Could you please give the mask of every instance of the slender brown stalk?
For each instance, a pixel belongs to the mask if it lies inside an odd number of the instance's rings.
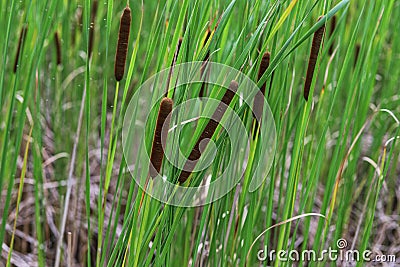
[[[334,30],[335,32],[336,26],[336,16],[335,14],[332,18],[331,22],[330,31],[330,37],[332,37]],[[329,55],[332,55],[334,50],[334,41],[332,41],[332,43],[329,49],[329,52],[328,50]]]
[[[21,53],[22,47],[23,44],[26,36],[27,30],[27,25],[24,25],[21,30],[19,38],[18,45],[15,57],[13,72],[16,73],[18,66],[19,58]]]
[[[55,45],[56,49],[57,61],[57,65],[61,65],[62,63],[61,47],[61,43],[59,35],[57,31],[54,34]]]
[[[115,61],[115,66],[114,70],[115,78],[118,81],[122,80],[123,76],[124,76],[128,47],[130,31],[131,21],[131,9],[127,6],[124,10],[121,16],[120,22],[119,35],[117,46]]]
[[[172,63],[168,74],[167,83],[167,87],[165,93],[165,97],[167,97],[170,84],[170,82],[176,63],[177,60],[183,40],[181,36],[178,41],[177,47],[176,47]]]
[[[88,51],[89,57],[91,57],[93,50],[94,39],[95,29],[95,21],[98,8],[98,1],[96,0],[94,0],[92,4],[91,19],[89,30],[89,44]]]
[[[325,27],[324,23],[314,34],[310,55],[308,66],[305,83],[304,88],[304,97],[306,101],[308,101],[310,88],[311,86],[312,81],[319,52],[325,28]],[[321,18],[320,16],[319,21]]]
[[[358,61],[361,47],[360,44],[356,44],[355,50],[354,61],[354,67],[355,67]]]
[[[170,116],[167,116],[172,112],[173,103],[172,99],[164,97],[161,102],[155,129],[154,136],[151,153],[150,160],[151,163],[149,169],[150,177],[155,178],[161,169],[162,163],[164,156],[164,151],[162,143],[162,140],[166,141],[168,133],[168,129],[170,122]]]
[[[176,64],[177,59],[179,54],[183,39],[182,38],[181,36],[178,41],[178,42],[174,55],[173,61],[171,65],[171,66],[175,66]]]
[[[188,158],[180,175],[179,180],[180,183],[184,183],[188,178],[196,166],[197,162],[201,155],[200,149],[200,145],[205,148],[209,142],[213,135],[227,108],[231,102],[238,88],[238,83],[233,80],[230,84],[223,97],[220,104],[219,104],[212,117],[201,134],[190,154]]]
[[[203,61],[200,71],[202,79],[208,64],[210,55],[210,51],[208,50]],[[208,28],[207,30],[206,37],[203,43],[203,48],[207,43],[208,41],[211,36],[211,30]],[[203,97],[204,96],[205,86],[206,88],[206,84],[204,81],[201,86],[200,92],[199,93],[199,97]],[[208,71],[207,74],[208,75],[209,75]],[[205,77],[204,78],[205,80]]]
[[[270,63],[270,54],[269,52],[265,52],[262,57],[258,74],[258,79],[259,81],[268,68]],[[260,96],[256,95],[254,99],[253,110],[253,116],[257,115],[261,116],[262,115],[264,100]],[[260,90],[264,98],[265,95],[266,87],[266,82],[264,82],[261,87]]]

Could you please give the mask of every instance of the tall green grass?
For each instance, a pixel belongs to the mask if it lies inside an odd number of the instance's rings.
[[[373,249],[383,238],[387,247],[399,247],[398,243],[391,241],[379,230],[380,215],[386,215],[395,222],[399,212],[399,134],[400,102],[398,78],[400,74],[400,36],[397,27],[400,10],[399,1],[317,0],[313,1],[171,0],[149,1],[99,1],[96,17],[92,13],[93,0],[58,1],[0,0],[0,27],[3,38],[0,43],[0,181],[1,203],[0,243],[3,251],[1,261],[8,265],[67,265],[67,261],[89,266],[291,266],[291,261],[259,262],[256,253],[266,245],[270,249],[322,250],[336,245],[337,239],[344,238],[356,249]],[[173,64],[177,45],[182,36],[182,42],[175,64],[203,60],[208,54],[210,60],[236,68],[254,80],[259,87],[266,83],[266,95],[276,123],[277,147],[272,168],[262,186],[256,192],[248,192],[251,168],[236,187],[221,199],[201,207],[188,208],[165,205],[145,194],[132,178],[131,173],[142,177],[142,171],[126,163],[123,156],[121,138],[123,119],[130,99],[144,81]],[[116,83],[113,70],[120,14],[128,3],[132,11],[132,21],[125,75],[122,81]],[[308,102],[303,99],[303,88],[313,33],[325,23],[326,29],[316,66]],[[200,182],[207,175],[215,176],[227,167],[229,144],[226,134],[221,132],[213,138],[219,150],[209,170],[193,175],[190,186]],[[207,120],[185,125],[174,141],[188,155]],[[175,106],[197,96],[201,86],[176,88],[171,84],[168,96],[173,98]],[[236,97],[231,106],[252,132],[252,116]],[[12,70],[20,32],[24,25],[28,26],[16,74]],[[258,81],[260,59],[267,50],[272,54],[269,67]],[[221,100],[224,91],[207,84],[206,96]],[[164,159],[162,173],[172,179],[177,176],[177,170]],[[61,64],[57,66],[57,54],[54,37],[56,31],[61,39]],[[89,58],[90,23],[93,17],[95,25],[93,51]],[[188,112],[196,117],[209,106],[202,104]],[[157,119],[156,112],[149,117],[148,128],[153,131]],[[73,251],[67,251],[68,231],[72,234]],[[254,153],[246,163],[250,166],[259,159],[259,153]],[[336,265],[330,261],[308,263],[312,266]],[[334,15],[337,21],[335,30],[330,35],[330,21]],[[155,95],[154,90],[141,96],[143,100],[152,100]],[[255,152],[262,140],[256,139],[251,145]],[[154,136],[147,135],[144,142],[150,146]],[[211,37],[205,42],[207,29],[211,29]],[[333,43],[334,53],[328,51]]]

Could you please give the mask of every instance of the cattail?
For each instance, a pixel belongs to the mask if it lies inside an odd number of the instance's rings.
[[[334,30],[335,32],[336,24],[336,15],[332,17],[330,31],[330,37],[332,37]],[[334,43],[332,40],[332,43],[330,47],[328,52],[330,56],[331,54],[332,56],[334,49]]]
[[[189,156],[180,175],[179,180],[180,183],[184,183],[193,171],[196,164],[201,155],[200,148],[200,144],[201,142],[205,143],[204,147],[206,147],[209,141],[213,135],[215,131],[227,108],[231,102],[238,88],[238,83],[233,80],[230,84],[223,97],[220,104],[219,104],[212,117],[209,121],[199,138]]]
[[[201,67],[200,72],[202,79],[204,74],[204,73],[207,67],[210,55],[210,51],[208,50],[206,54],[202,64]],[[208,28],[207,30],[206,37],[203,43],[203,47],[206,45],[211,35],[211,30]],[[204,96],[205,86],[206,88],[206,84],[204,81],[201,86],[200,92],[199,93],[199,97],[203,97]]]
[[[324,23],[314,34],[310,55],[308,66],[305,83],[304,88],[304,97],[306,101],[308,101],[309,93],[314,73],[315,67],[319,52],[325,28],[325,27]],[[323,17],[321,17],[317,20],[319,20]]]
[[[127,6],[124,10],[120,20],[119,36],[118,41],[115,60],[115,66],[114,70],[115,74],[115,79],[118,81],[122,80],[125,70],[125,66],[127,55],[130,31],[131,19],[131,11],[129,7]]]
[[[259,81],[268,68],[270,63],[270,54],[269,52],[265,52],[262,57],[258,74],[258,79]],[[263,98],[262,98],[257,95],[256,95],[254,99],[253,110],[253,115],[262,115],[263,106],[264,102]],[[265,94],[266,86],[266,82],[264,82],[261,87],[260,90],[264,98]]]
[[[19,38],[18,45],[15,58],[13,71],[16,73],[18,67],[18,63],[22,48],[22,46],[24,42],[26,36],[27,30],[27,25],[24,25],[21,30]]]
[[[97,12],[98,6],[98,2],[99,1],[95,0],[92,5],[91,20],[89,30],[89,43],[88,52],[89,58],[92,54],[94,41],[95,25],[95,20]]]
[[[57,31],[56,33],[55,31],[54,36],[55,43],[56,49],[57,61],[57,65],[61,65],[62,61],[61,48],[61,42]]]
[[[152,178],[156,177],[159,172],[160,172],[164,155],[164,151],[162,145],[162,141],[167,139],[168,130],[163,130],[163,126],[169,127],[170,120],[170,116],[167,116],[172,112],[173,103],[172,99],[164,97],[161,101],[154,134],[150,159],[151,162],[150,167],[150,175]]]
[[[171,64],[171,65],[168,76],[167,82],[167,86],[165,94],[165,97],[167,97],[171,78],[173,73],[174,68],[176,64],[176,63],[179,53],[182,43],[183,40],[181,36],[178,41],[177,47],[176,47],[173,60]]]

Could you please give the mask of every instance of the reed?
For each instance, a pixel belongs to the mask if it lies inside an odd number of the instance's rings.
[[[115,65],[114,72],[116,81],[120,81],[123,77],[125,72],[125,68],[128,48],[129,39],[131,22],[131,9],[127,6],[124,10],[121,16],[120,23],[119,34],[116,53],[115,61]]]
[[[54,38],[56,50],[56,55],[57,65],[61,65],[62,63],[61,41],[59,35],[57,31],[54,34]]]
[[[201,146],[206,147],[213,135],[215,131],[227,108],[231,102],[238,88],[238,84],[236,81],[232,80],[221,101],[214,113],[212,117],[208,122],[205,128],[201,134],[190,154],[179,177],[179,181],[181,184],[186,182],[186,181],[196,166],[197,162],[201,155],[200,148],[200,143],[205,144]]]
[[[17,49],[15,57],[14,64],[13,72],[16,73],[17,69],[19,64],[18,65],[20,54],[21,54],[22,46],[24,42],[26,36],[27,30],[27,25],[24,25],[21,30],[18,43]]]
[[[150,163],[149,171],[150,177],[155,178],[161,169],[162,163],[164,156],[164,150],[162,144],[162,140],[166,141],[168,133],[168,129],[170,122],[170,116],[167,116],[171,113],[173,105],[173,100],[169,98],[165,97],[161,101],[158,114],[152,147],[150,159],[151,165]]]
[[[317,60],[325,29],[325,25],[323,24],[314,34],[308,65],[305,83],[304,88],[304,97],[306,101],[308,101],[310,89],[314,73]],[[318,20],[322,19],[320,17]]]

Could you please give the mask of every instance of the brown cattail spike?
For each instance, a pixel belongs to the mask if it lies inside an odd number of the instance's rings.
[[[304,88],[304,97],[306,101],[308,101],[310,89],[314,73],[315,67],[319,52],[325,28],[325,24],[321,24],[323,25],[314,33],[310,55],[308,66],[305,83]],[[319,21],[321,18],[320,16]]]
[[[26,35],[27,31],[27,27],[28,26],[24,25],[21,30],[19,38],[18,45],[15,58],[13,72],[16,73],[18,67],[18,63],[22,48],[22,46],[24,42]]]
[[[200,144],[205,147],[206,147],[209,141],[212,137],[227,108],[231,102],[238,88],[238,83],[233,80],[230,84],[229,89],[225,93],[220,103],[214,113],[212,117],[209,121],[196,143],[188,158],[188,160],[185,164],[183,169],[180,175],[179,180],[180,183],[184,183],[188,178],[194,169],[197,162],[201,155],[200,148]]]
[[[114,70],[115,74],[115,79],[118,81],[122,80],[125,70],[125,66],[127,55],[130,31],[131,21],[131,11],[129,7],[126,7],[124,10],[120,20],[119,36],[118,41],[116,54],[115,61],[115,66]]]
[[[95,27],[95,20],[97,12],[98,6],[98,2],[99,1],[95,0],[92,5],[91,18],[89,30],[89,43],[88,52],[89,58],[92,54],[94,41]]]
[[[164,156],[164,150],[162,144],[162,140],[166,141],[168,132],[168,128],[170,123],[170,116],[167,116],[172,112],[173,103],[172,99],[164,97],[161,101],[154,134],[150,159],[151,164],[150,165],[150,177],[155,178],[161,169],[162,163]],[[164,130],[163,127],[167,127]]]
[[[258,74],[258,79],[259,81],[268,68],[270,63],[270,52],[265,52],[262,57]],[[256,95],[254,100],[253,111],[253,115],[257,115],[261,116],[262,114],[263,106],[264,102],[263,98],[257,95]],[[266,87],[266,83],[264,82],[261,87],[260,90],[264,98]]]
[[[334,30],[335,32],[336,24],[336,15],[332,17],[330,31],[330,37],[332,37]],[[328,53],[329,51],[329,55],[332,55],[334,50],[334,43],[332,40],[332,43],[330,47]]]
[[[55,44],[56,48],[57,60],[57,65],[61,65],[62,61],[61,48],[61,43],[60,38],[57,31],[56,33],[55,31],[54,36]]]
[[[202,78],[206,78],[204,77],[203,76],[205,71],[207,67],[210,55],[210,51],[208,50],[206,54],[201,67],[200,72]],[[203,48],[207,43],[208,41],[211,36],[211,30],[208,28],[207,30],[206,37],[203,43]],[[205,86],[206,88],[206,84],[204,81],[201,86],[200,92],[199,93],[199,97],[203,97],[204,96]],[[207,74],[208,75],[209,75],[208,71]]]

